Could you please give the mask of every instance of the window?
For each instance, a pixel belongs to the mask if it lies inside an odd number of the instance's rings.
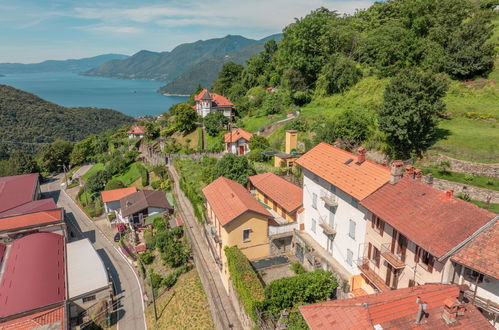
[[[330,208],[329,217],[329,226],[332,228],[334,228],[334,216],[335,218],[334,208]]]
[[[384,226],[384,221],[380,219],[380,218],[373,214],[372,215],[372,228],[373,228],[381,235],[379,236],[383,236]]]
[[[83,297],[82,299],[83,303],[85,303],[96,300],[96,296],[94,295],[90,295],[92,296]]]
[[[317,194],[315,193],[313,193],[312,200],[312,207],[315,209],[317,209]]]
[[[471,269],[467,268],[466,267],[463,275],[465,280],[469,281],[467,282],[478,283],[482,283],[483,281],[484,275]]]
[[[244,229],[243,232],[243,242],[247,242],[250,241],[250,235],[251,229]]]
[[[370,243],[369,242],[369,247],[368,256],[369,260],[371,260],[379,269],[380,264],[381,254],[379,249],[374,246]]]
[[[421,262],[427,266],[427,271],[431,273],[432,273],[433,269],[434,261],[434,257],[429,253],[421,249]]]
[[[313,219],[312,218],[311,227],[312,232],[316,233],[316,221],[317,220]]]
[[[353,252],[349,249],[347,249],[347,257],[346,262],[351,266],[352,266],[353,260]]]
[[[350,203],[353,207],[358,208],[358,200],[352,197],[351,196],[351,201]]]
[[[356,224],[353,220],[349,220],[349,236],[353,239],[355,239],[355,236]]]

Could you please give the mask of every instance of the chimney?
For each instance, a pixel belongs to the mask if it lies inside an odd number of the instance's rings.
[[[358,158],[357,162],[359,165],[365,161],[366,157],[365,158],[367,150],[363,147],[359,147],[358,150]]]
[[[297,131],[295,130],[288,130],[286,131],[285,144],[285,152],[286,154],[290,154],[292,150],[297,148]]]
[[[430,173],[425,177],[425,181],[428,185],[432,186],[433,184],[433,177],[432,173]]]
[[[449,190],[447,190],[446,193],[446,197],[449,199],[453,197],[453,195],[454,191],[451,189]]]
[[[412,165],[407,165],[405,169],[404,176],[405,177],[410,178],[414,178],[414,169]]]
[[[336,140],[333,144],[335,147],[340,148],[341,146],[341,142],[338,140]]]
[[[399,161],[393,161],[390,166],[391,170],[390,184],[395,184],[401,180],[402,178],[402,176],[403,162],[398,160]]]
[[[421,169],[415,169],[414,172],[415,178],[417,181],[421,181],[423,176],[423,173]]]
[[[423,317],[426,313],[426,308],[427,304],[423,302],[422,302],[420,297],[417,297],[416,302],[418,305],[418,309],[416,317],[415,323],[419,325],[420,324]]]
[[[459,316],[465,315],[464,314],[466,310],[465,304],[459,302],[458,298],[450,297],[451,298],[447,298],[444,302],[444,309],[442,315],[443,320],[448,324],[451,324],[456,322]]]

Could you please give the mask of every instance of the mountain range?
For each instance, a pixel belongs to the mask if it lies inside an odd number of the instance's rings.
[[[3,74],[30,73],[59,72],[73,72],[77,73],[89,70],[95,67],[112,60],[122,60],[128,58],[128,55],[116,54],[104,54],[92,57],[79,59],[57,60],[49,60],[38,63],[29,64],[15,63],[0,63],[0,77]]]
[[[211,86],[223,64],[228,61],[232,61],[242,64],[250,57],[261,51],[265,42],[271,39],[279,40],[283,35],[277,34],[258,40],[250,39],[237,35],[229,35],[223,38],[218,38],[182,44],[176,47],[170,52],[154,52],[143,50],[126,59],[110,61],[83,73],[85,75],[111,77],[126,79],[149,79],[163,81],[169,84],[160,89],[161,93],[176,94],[189,94],[200,84],[204,86]]]

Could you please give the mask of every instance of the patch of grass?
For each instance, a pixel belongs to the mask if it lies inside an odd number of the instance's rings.
[[[250,132],[255,133],[266,126],[286,118],[286,114],[277,114],[272,116],[275,118],[269,118],[269,116],[248,116],[241,119],[238,123],[241,127]]]
[[[146,310],[146,317],[147,327],[151,329],[214,329],[214,325],[210,311],[207,298],[202,286],[196,268],[180,276],[177,282],[171,289],[156,300],[158,313],[158,320],[155,324],[153,305],[148,306]]]
[[[140,171],[140,167],[143,166],[141,162],[135,162],[128,166],[126,170],[122,174],[114,176],[113,178],[122,181],[125,186],[129,186],[141,177]]]
[[[83,176],[82,174],[82,179],[85,181],[87,181],[89,177],[96,173],[97,172],[104,169],[105,168],[105,164],[103,163],[95,163]]]
[[[198,145],[198,132],[199,131],[195,130],[194,131],[184,135],[184,133],[182,132],[175,132],[172,136],[182,147],[183,150],[187,144],[187,140],[189,140],[189,148],[193,150],[196,150]]]
[[[498,214],[499,212],[499,204],[497,203],[493,203],[487,204],[486,202],[474,200],[471,200],[470,202],[482,208],[489,210],[490,212]]]
[[[499,179],[485,176],[472,175],[463,173],[455,172],[442,173],[440,169],[436,167],[421,167],[424,173],[425,174],[432,173],[433,176],[437,178],[460,183],[478,187],[493,190],[499,191]]]

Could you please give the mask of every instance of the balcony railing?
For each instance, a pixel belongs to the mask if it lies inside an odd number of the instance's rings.
[[[320,197],[325,203],[327,205],[331,207],[336,207],[338,206],[337,197],[336,195],[322,191],[321,193],[321,197]]]
[[[396,269],[401,269],[405,267],[405,262],[404,264],[403,257],[405,260],[405,256],[399,255],[392,252],[391,251],[391,243],[386,243],[381,245],[381,254],[386,261]]]
[[[360,258],[355,262],[360,270],[373,286],[381,292],[391,291],[390,287],[385,284],[385,282],[379,274],[379,269],[377,269],[372,261],[367,258]]]
[[[216,229],[214,225],[208,225],[208,231],[210,235],[216,244],[221,242],[220,236],[218,234]]]
[[[269,237],[275,236],[278,235],[280,236],[293,233],[294,230],[298,230],[299,229],[299,225],[297,222],[294,222],[284,225],[273,226],[271,225],[268,226],[268,233]]]

